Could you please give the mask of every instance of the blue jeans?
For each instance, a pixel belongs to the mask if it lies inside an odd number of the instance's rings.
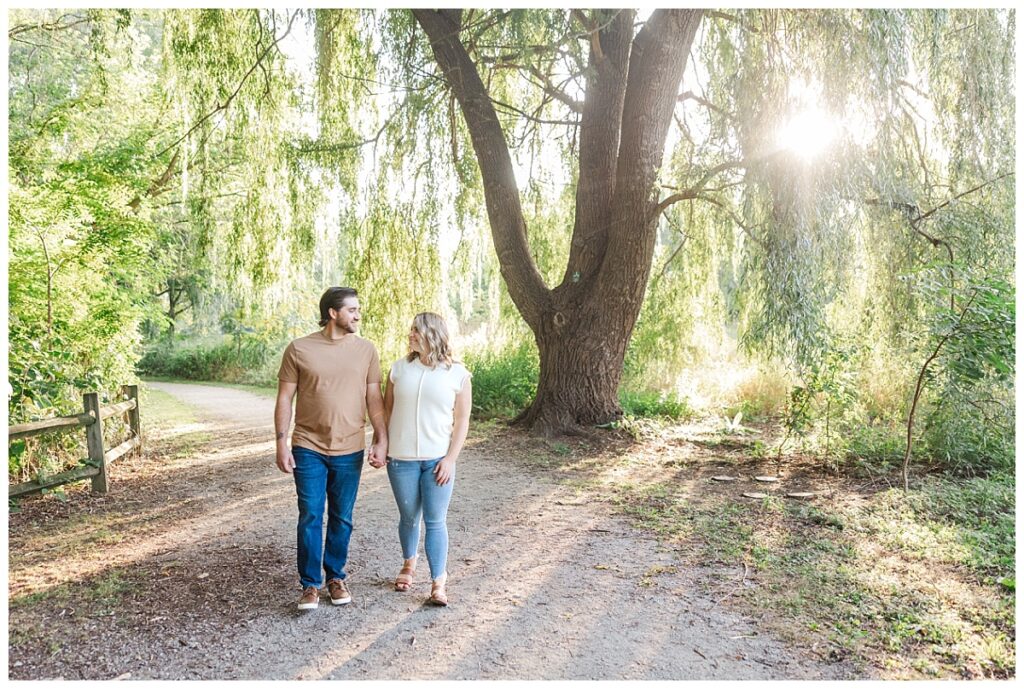
[[[364,451],[337,456],[328,456],[303,447],[292,447],[295,464],[293,473],[296,486],[299,515],[297,530],[297,565],[302,587],[322,587],[321,570],[325,571],[328,579],[345,579],[344,567],[347,560],[349,542],[353,526],[352,515],[363,463]],[[323,519],[325,500],[327,504],[328,519],[325,543],[323,529]]]
[[[389,458],[387,469],[389,480],[400,512],[399,535],[404,560],[417,556],[421,514],[425,523],[425,549],[431,572],[431,578],[435,579],[445,574],[448,548],[448,534],[446,522],[447,512],[454,486],[455,474],[454,469],[450,480],[443,486],[438,486],[433,472],[441,458],[430,460],[396,460]]]

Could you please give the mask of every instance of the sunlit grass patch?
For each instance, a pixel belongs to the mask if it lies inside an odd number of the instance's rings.
[[[671,538],[688,537],[693,531],[693,524],[686,506],[679,499],[674,486],[667,483],[640,485],[623,482],[612,488],[611,501],[624,513],[632,517],[644,527]]]
[[[193,409],[170,394],[152,387],[143,383],[140,387],[140,411],[147,423],[147,430],[153,430],[162,431],[177,427],[198,424],[198,418]]]
[[[144,385],[140,393],[142,414],[143,432],[147,453],[153,453],[154,447],[150,440],[155,440],[161,455],[174,459],[186,458],[192,455],[198,447],[212,440],[213,436],[199,419],[194,409],[167,393]]]
[[[932,474],[918,479],[910,492],[880,486],[900,484],[898,475],[875,475],[865,482],[850,465],[825,465],[816,454],[800,453],[783,457],[781,484],[753,484],[753,475],[774,472],[774,456],[767,456],[756,434],[728,432],[706,421],[652,426],[635,437],[611,432],[601,440],[575,438],[543,440],[495,425],[483,429],[475,442],[490,451],[499,448],[572,487],[582,499],[601,499],[675,548],[681,560],[696,568],[711,595],[760,618],[768,629],[805,647],[816,647],[825,658],[848,661],[865,671],[887,678],[1007,678],[1015,674],[1015,580],[1014,481],[1008,474],[966,479]],[[811,500],[786,499],[787,485],[817,493]],[[732,474],[735,483],[711,481],[716,474]],[[764,499],[742,497],[753,489],[769,494]],[[771,429],[753,428],[767,437]]]
[[[814,520],[779,540],[775,511],[762,509],[748,525],[754,546],[751,550],[758,574],[769,586],[748,592],[748,602],[789,616],[813,619],[816,627],[827,632],[828,638],[857,660],[888,666],[898,676],[1005,676],[1013,671],[1012,655],[1002,651],[1000,645],[1014,631],[1013,621],[1005,617],[999,589],[985,583],[980,571],[963,568],[973,562],[961,539],[972,527],[964,524],[935,524],[916,512],[893,505],[888,497],[881,497],[882,507],[872,503],[862,512],[855,510],[824,518],[824,510],[805,514]],[[705,546],[724,556],[737,555],[736,543],[708,541]],[[719,509],[735,516],[735,509],[723,506]]]
[[[81,581],[68,581],[50,587],[12,596],[9,607],[12,613],[17,612],[22,616],[40,613],[45,615],[62,606],[70,606],[81,609],[83,614],[105,615],[119,607],[124,596],[130,593],[137,584],[130,579],[127,571],[119,568],[110,568],[92,579]]]
[[[70,585],[66,583],[54,587],[42,590],[38,590],[23,594],[11,596],[9,603],[9,609],[12,611],[26,609],[39,604],[44,601],[48,601],[51,603],[60,603],[68,600],[70,596]]]
[[[743,498],[737,484],[711,484],[710,473],[721,473],[727,455],[701,456],[666,478],[667,460],[662,466],[636,459],[664,452],[664,436],[602,454],[599,469],[575,478],[577,488],[603,497],[636,523],[676,546],[682,558],[697,566],[745,565],[743,583],[721,581],[720,574],[708,573],[712,590],[729,589],[731,604],[768,615],[766,623],[782,636],[811,645],[824,641],[829,659],[845,659],[863,668],[873,667],[885,677],[1008,677],[1014,675],[1014,505],[1012,476],[965,480],[930,476],[908,495],[895,488],[868,495],[837,491],[833,500],[822,494],[812,502],[790,500],[776,493],[762,499]],[[703,451],[736,454],[734,474],[754,458],[731,443],[700,444],[697,436],[690,437]]]
[[[132,587],[130,583],[125,577],[123,572],[117,569],[113,569],[106,572],[94,581],[89,591],[89,596],[100,605],[111,607],[117,604],[123,594],[129,591]]]

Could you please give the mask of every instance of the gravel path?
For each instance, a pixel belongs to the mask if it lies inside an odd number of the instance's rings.
[[[82,575],[97,581],[116,562],[132,582],[110,614],[82,616],[63,609],[45,624],[62,640],[57,651],[11,643],[9,672],[13,679],[301,679],[837,679],[847,672],[842,666],[823,664],[787,646],[697,590],[694,576],[654,539],[537,471],[468,446],[460,463],[450,513],[449,608],[424,606],[429,587],[425,557],[410,593],[396,593],[390,585],[400,563],[396,509],[384,471],[365,466],[357,504],[348,571],[353,604],[334,608],[325,597],[317,611],[298,612],[294,604],[299,592],[294,562],[296,510],[292,478],[277,471],[273,461],[272,400],[238,390],[202,385],[150,383],[194,407],[214,437],[193,459],[168,471],[167,477],[104,497],[107,512],[122,510],[124,535]],[[30,553],[11,561],[11,589],[54,565]],[[12,611],[10,628],[31,624]],[[158,532],[143,529],[149,518],[162,523]]]

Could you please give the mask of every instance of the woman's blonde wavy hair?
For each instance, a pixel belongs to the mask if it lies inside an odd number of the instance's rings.
[[[427,357],[430,367],[435,367],[440,363],[444,363],[450,368],[454,361],[449,341],[449,335],[446,323],[441,315],[431,312],[421,312],[414,317],[412,325],[428,348]],[[411,350],[406,358],[410,363],[420,356]]]

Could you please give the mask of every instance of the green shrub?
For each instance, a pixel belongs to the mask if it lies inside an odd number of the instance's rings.
[[[25,322],[13,316],[9,328],[8,421],[11,425],[82,413],[82,393],[93,392],[99,393],[101,405],[119,400],[120,386],[136,381],[132,370],[134,337],[115,333],[102,340],[83,326],[77,329],[62,321],[55,322],[53,333],[47,334],[42,324]],[[19,482],[53,474],[75,466],[86,456],[85,432],[78,430],[37,435],[10,444],[8,462],[9,481]],[[118,429],[115,419],[104,423],[112,438]]]
[[[268,365],[275,369],[284,345],[278,348],[260,337],[236,337],[214,344],[202,344],[184,348],[177,348],[163,342],[147,350],[138,363],[139,375],[180,378],[191,380],[217,381],[243,383],[266,383]]]
[[[874,473],[884,473],[901,465],[905,450],[905,427],[888,423],[872,424],[865,422],[847,422],[839,432],[842,436],[842,445],[845,449],[845,459],[869,469]]]
[[[465,354],[464,363],[473,375],[473,408],[475,417],[513,416],[527,406],[535,396],[539,372],[539,357],[535,345],[530,341],[519,346],[496,352],[473,352]]]
[[[528,342],[521,345],[496,352],[470,352],[465,355],[465,364],[473,374],[473,399],[474,415],[480,418],[514,415],[529,405],[535,396],[539,372],[539,356],[533,343]],[[621,390],[618,398],[625,414],[634,417],[660,417],[678,420],[692,416],[693,412],[686,400],[674,394],[655,391],[636,391]]]
[[[647,418],[658,417],[679,420],[692,417],[694,412],[686,400],[673,393],[669,393],[654,391],[636,391],[620,390],[619,395],[620,404],[626,416]]]
[[[914,454],[923,463],[930,463],[964,476],[986,475],[994,471],[1012,471],[1015,461],[1014,407],[1012,398],[998,401],[999,391],[992,391],[990,398],[978,401],[956,394],[944,395],[927,418],[920,443],[914,446]]]

